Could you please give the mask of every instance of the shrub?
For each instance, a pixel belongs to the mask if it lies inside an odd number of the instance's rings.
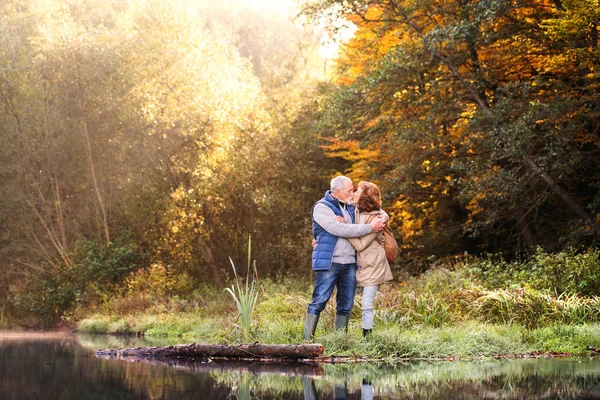
[[[251,239],[249,236],[248,245],[248,258],[247,271],[245,285],[240,285],[240,280],[233,261],[230,257],[230,261],[233,269],[235,280],[235,284],[230,288],[225,289],[232,297],[238,309],[238,316],[240,323],[243,339],[249,340],[252,321],[252,317],[254,309],[258,296],[256,261],[252,262],[251,257]]]
[[[563,323],[575,325],[598,322],[598,315],[597,306],[600,302],[600,297],[581,297],[577,295],[565,293],[557,297],[529,288],[498,290],[485,292],[475,301],[473,309],[475,315],[482,321],[495,323],[510,324],[516,323],[529,328],[535,328],[556,323]]]
[[[103,317],[93,317],[80,321],[79,325],[79,329],[82,333],[95,334],[104,334],[109,332],[110,319]]]
[[[457,268],[464,268],[468,275],[482,283],[488,289],[528,287],[539,290],[560,293],[570,292],[585,295],[600,295],[600,251],[596,249],[588,249],[582,253],[572,249],[559,253],[547,254],[539,247],[534,255],[526,259],[519,259],[509,262],[498,256],[490,255],[484,258],[467,258]]]
[[[155,263],[149,267],[138,270],[129,274],[124,283],[125,292],[127,296],[131,296],[148,295],[154,298],[165,298],[172,295],[187,296],[193,292],[194,288],[194,280],[186,273],[175,273],[161,264]]]
[[[113,294],[115,288],[131,270],[136,270],[143,263],[144,257],[140,253],[128,234],[119,236],[110,246],[103,246],[97,243],[85,240],[79,242],[74,253],[71,258],[73,262],[67,267],[57,270],[51,274],[40,276],[31,275],[17,285],[13,285],[11,289],[11,307],[23,315],[33,316],[40,322],[44,324],[57,322],[60,318],[72,315],[73,311],[81,307],[88,307],[94,303],[100,302],[103,297],[108,297]]]

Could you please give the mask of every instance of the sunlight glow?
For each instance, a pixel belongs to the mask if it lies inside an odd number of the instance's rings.
[[[255,8],[267,10],[275,10],[283,12],[291,11],[289,10],[294,6],[294,2],[291,0],[241,0],[239,1]]]
[[[298,3],[294,0],[220,0],[219,3],[224,10],[228,8],[232,10],[241,6],[246,6],[257,10],[287,14],[292,14],[297,7]],[[183,3],[193,8],[204,8],[205,5],[212,3],[212,1],[206,0],[179,0]]]

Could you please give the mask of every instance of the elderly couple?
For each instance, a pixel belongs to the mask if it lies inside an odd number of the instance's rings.
[[[313,234],[315,238],[313,242],[312,267],[316,274],[316,278],[311,302],[308,306],[303,335],[305,340],[311,339],[314,335],[320,314],[325,307],[335,288],[337,287],[335,329],[347,330],[349,317],[353,303],[357,284],[363,287],[362,308],[362,321],[363,335],[367,336],[372,332],[374,315],[373,303],[380,284],[392,279],[392,274],[383,246],[383,230],[389,217],[381,208],[381,197],[379,188],[374,183],[360,182],[355,194],[352,180],[344,176],[338,176],[331,181],[330,190],[313,206],[312,215]]]

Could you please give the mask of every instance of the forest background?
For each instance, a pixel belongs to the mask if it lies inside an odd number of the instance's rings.
[[[128,303],[128,311],[144,310],[155,296],[189,301],[203,296],[200,288],[213,287],[221,291],[233,276],[229,256],[236,265],[244,265],[249,234],[259,277],[279,281],[311,282],[311,205],[327,191],[330,178],[340,173],[379,184],[393,230],[402,241],[402,254],[395,264],[395,275],[417,275],[448,260],[496,253],[500,264],[550,254],[587,254],[600,244],[600,8],[597,0],[316,1],[298,4],[292,13],[253,8],[244,3],[175,1],[7,0],[0,9],[0,325],[38,325],[73,321],[127,296],[146,299],[138,304]],[[341,44],[335,57],[323,51],[323,40],[347,31],[343,23],[354,26],[354,36]],[[600,294],[600,268],[597,251],[583,269],[595,286],[585,294]]]

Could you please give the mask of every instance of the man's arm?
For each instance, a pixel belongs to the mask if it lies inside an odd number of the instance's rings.
[[[337,222],[335,219],[336,216],[332,209],[323,204],[318,204],[314,207],[313,214],[313,218],[321,227],[334,236],[346,238],[363,236],[372,232],[372,228],[371,224],[349,224]]]

